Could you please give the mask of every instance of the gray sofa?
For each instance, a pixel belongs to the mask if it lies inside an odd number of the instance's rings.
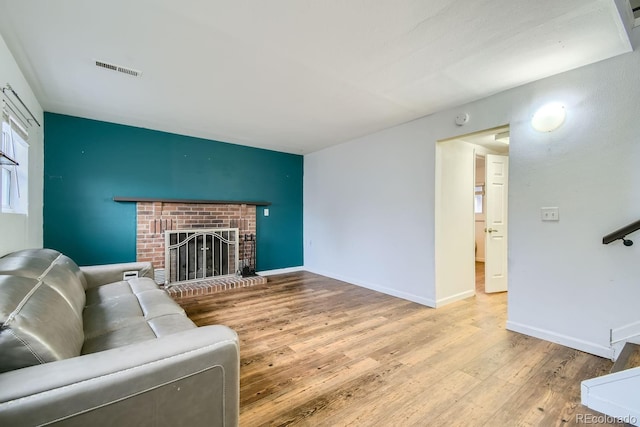
[[[29,425],[113,426],[233,426],[238,424],[239,380],[239,347],[236,333],[223,325],[196,327],[180,307],[152,279],[153,269],[150,263],[131,263],[79,268],[71,259],[54,250],[38,249],[15,252],[0,258],[0,425],[13,426]]]

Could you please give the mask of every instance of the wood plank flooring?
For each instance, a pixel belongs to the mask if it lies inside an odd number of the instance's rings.
[[[225,324],[237,331],[241,341],[240,425],[245,427],[266,425],[335,426],[533,426],[580,425],[577,414],[600,415],[580,405],[580,381],[608,373],[611,361],[505,330],[507,294],[484,294],[481,282],[476,296],[435,310],[417,304],[307,272],[270,276],[268,284],[178,300],[197,325]],[[482,283],[482,271],[477,277]]]
[[[626,343],[613,366],[610,372],[618,372],[623,370],[630,369],[637,367],[640,367],[640,345],[635,344],[631,343]]]

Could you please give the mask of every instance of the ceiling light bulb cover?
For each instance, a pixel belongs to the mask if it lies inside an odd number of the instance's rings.
[[[550,132],[555,130],[561,126],[564,122],[566,117],[566,111],[564,106],[560,103],[554,102],[545,105],[538,109],[532,118],[531,122],[534,129],[540,132]]]

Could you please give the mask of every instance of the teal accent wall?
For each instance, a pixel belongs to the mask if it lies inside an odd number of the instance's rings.
[[[52,113],[45,113],[44,210],[44,246],[56,249],[68,255],[81,265],[136,261],[136,203],[113,202],[113,196],[157,198],[264,201],[272,202],[269,217],[263,217],[261,206],[257,210],[257,270],[262,271],[303,265],[303,156],[260,149]]]

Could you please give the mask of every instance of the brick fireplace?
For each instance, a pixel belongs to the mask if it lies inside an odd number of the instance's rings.
[[[165,230],[209,229],[214,228],[238,228],[241,237],[240,256],[241,261],[248,255],[243,249],[242,236],[256,234],[256,205],[241,203],[227,203],[229,204],[192,202],[137,201],[137,226],[136,255],[137,261],[151,261],[156,269],[165,269]]]
[[[221,274],[176,282],[165,288],[169,295],[176,298],[197,296],[234,289],[267,284],[267,277],[255,275],[256,211],[258,206],[269,206],[270,202],[258,201],[249,202],[243,201],[194,200],[159,199],[113,196],[115,202],[136,203],[137,218],[136,261],[149,261],[153,263],[158,283],[165,283],[165,233],[172,240],[174,236],[202,236],[189,241],[190,249],[201,250],[205,246],[202,260],[210,249],[214,256],[221,253],[227,256],[233,247],[216,251],[216,244],[224,245],[223,241],[234,235],[233,245],[238,249],[237,257],[233,248],[235,260],[208,263],[199,271],[217,270],[221,263],[231,268],[223,268]],[[236,275],[234,270],[239,267],[243,275]],[[184,234],[181,230],[191,230]],[[169,257],[173,261],[173,251]]]

